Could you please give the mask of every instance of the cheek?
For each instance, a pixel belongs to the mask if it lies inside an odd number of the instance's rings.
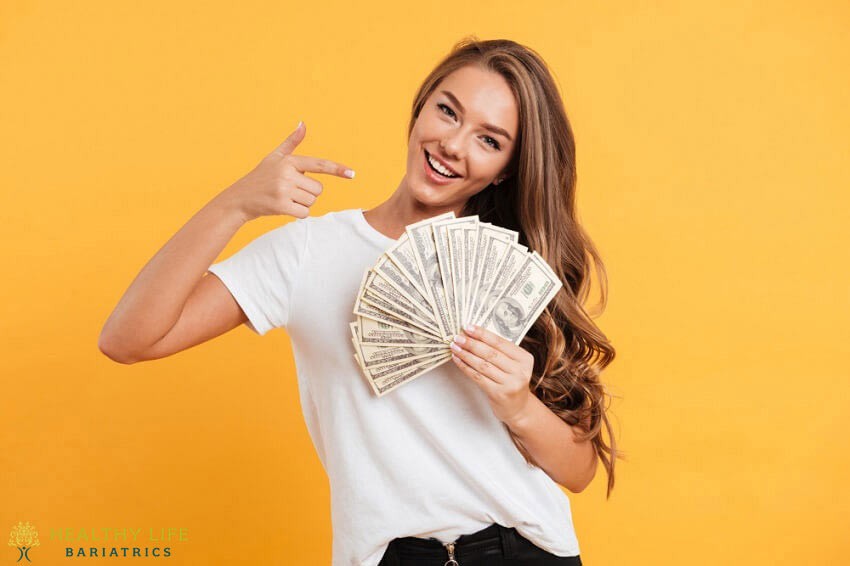
[[[490,155],[484,155],[482,149],[478,148],[474,148],[469,154],[468,164],[469,177],[472,178],[489,181],[499,173],[502,169],[501,160],[496,159]]]
[[[421,116],[415,123],[413,131],[414,137],[429,139],[442,134],[445,130],[445,124],[441,123],[439,119],[431,118],[427,116]]]

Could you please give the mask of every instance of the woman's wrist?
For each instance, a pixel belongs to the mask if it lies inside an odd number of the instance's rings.
[[[253,219],[242,206],[240,201],[233,195],[232,186],[214,197],[207,205],[217,210],[219,215],[229,223],[235,224],[237,229],[248,222]]]
[[[502,422],[510,428],[512,432],[518,436],[522,436],[527,428],[527,422],[534,408],[534,401],[538,400],[536,396],[532,394],[530,390],[527,390],[527,394],[526,401],[522,408],[516,413],[505,419]]]

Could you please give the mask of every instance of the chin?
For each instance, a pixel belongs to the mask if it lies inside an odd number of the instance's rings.
[[[412,195],[415,200],[424,206],[433,207],[442,207],[449,205],[455,201],[454,197],[455,195],[454,191],[442,191],[437,187],[433,187],[426,185],[413,188]]]

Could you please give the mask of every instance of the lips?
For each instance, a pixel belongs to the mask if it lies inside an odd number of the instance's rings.
[[[462,176],[447,164],[436,156],[430,153],[426,150],[424,150],[425,154],[426,162],[427,162],[430,155],[434,160],[438,162],[451,173],[457,177],[454,178],[459,178]]]

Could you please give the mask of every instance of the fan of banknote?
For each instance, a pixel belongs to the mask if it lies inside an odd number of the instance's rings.
[[[376,395],[381,396],[452,359],[450,345],[453,335],[461,333],[463,324],[475,324],[518,344],[563,284],[540,254],[518,243],[518,233],[480,220],[477,216],[456,217],[452,211],[407,226],[404,234],[380,256],[375,265],[364,273],[353,311],[357,318],[350,325],[356,360]]]

